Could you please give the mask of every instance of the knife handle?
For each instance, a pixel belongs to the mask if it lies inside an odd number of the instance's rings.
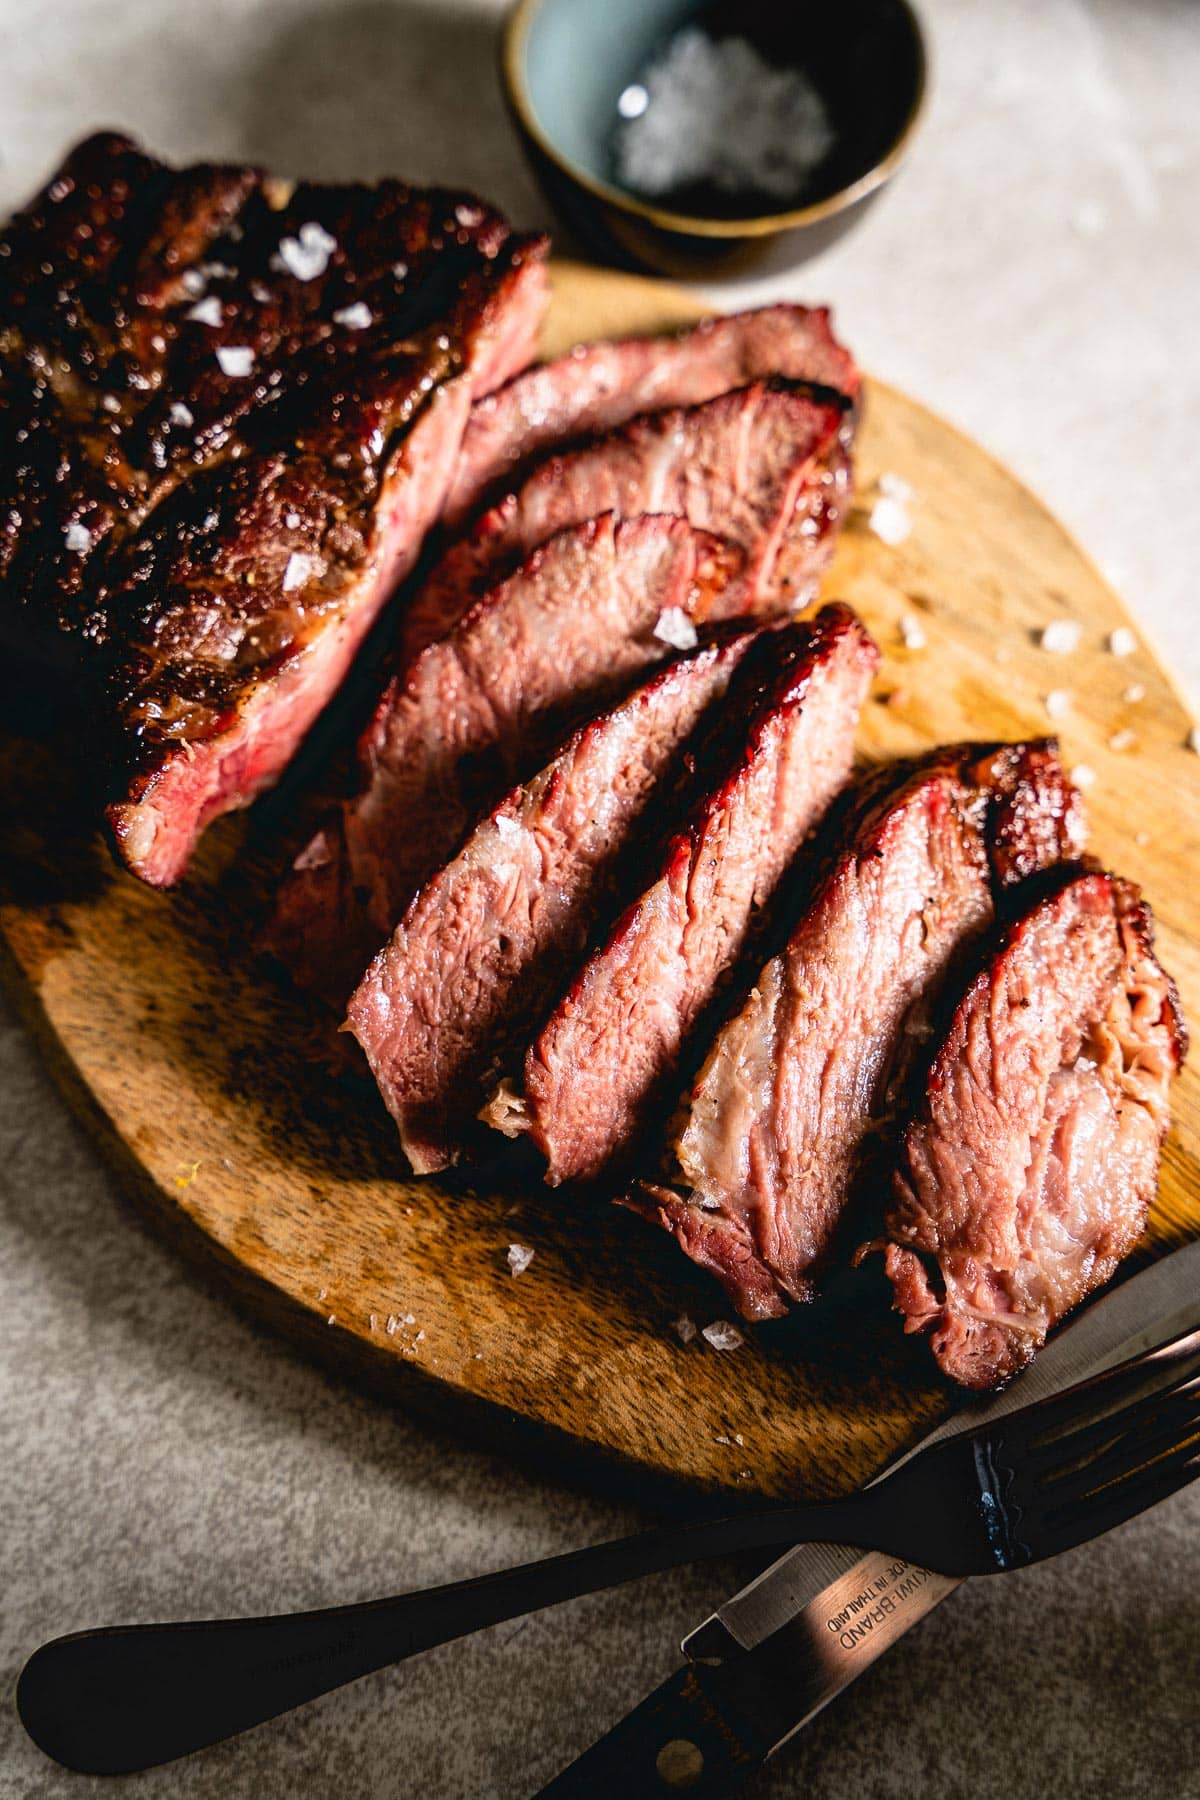
[[[670,1796],[685,1795],[691,1800],[722,1800],[736,1793],[767,1759],[768,1747],[758,1742],[748,1722],[732,1712],[725,1694],[719,1710],[705,1688],[705,1669],[691,1664],[679,1670],[540,1792],[536,1800],[670,1800]]]

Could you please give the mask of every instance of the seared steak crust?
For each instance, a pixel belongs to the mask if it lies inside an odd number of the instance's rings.
[[[385,182],[376,189],[280,185],[254,168],[169,169],[112,134],[85,142],[0,240],[0,559],[5,637],[75,669],[101,721],[113,835],[128,865],[152,883],[176,879],[203,824],[273,781],[335,687],[373,618],[439,512],[472,399],[508,377],[532,352],[544,290],[541,241],[515,238],[502,219],[467,196]]]
[[[1075,865],[1005,935],[963,996],[932,1064],[921,1104],[906,1132],[887,1224],[886,1268],[907,1330],[926,1332],[941,1370],[968,1388],[998,1387],[1028,1362],[1055,1323],[1109,1277],[1140,1236],[1156,1188],[1159,1151],[1169,1120],[1169,1086],[1186,1053],[1186,1035],[1175,987],[1154,957],[1152,916],[1135,886],[1114,876]]]
[[[299,982],[341,1006],[422,881],[453,853],[468,826],[513,780],[537,768],[573,718],[612,697],[640,671],[671,654],[655,630],[662,614],[674,610],[699,624],[723,608],[722,587],[737,558],[724,545],[676,517],[646,516],[616,524],[611,514],[558,534],[534,553],[516,574],[471,608],[448,635],[428,645],[388,686],[360,743],[362,787],[329,816],[300,854],[280,893],[270,945]]]
[[[669,664],[620,705],[581,728],[535,779],[513,791],[472,833],[457,856],[421,889],[387,946],[377,955],[349,1003],[348,1026],[363,1047],[414,1170],[424,1173],[454,1162],[471,1136],[487,1084],[559,991],[618,875],[622,854],[652,801],[678,772],[681,749],[704,714],[719,701],[754,634],[743,633]]]
[[[581,344],[560,360],[532,368],[473,406],[444,514],[448,526],[460,525],[501,487],[513,487],[540,456],[560,451],[584,437],[612,430],[640,413],[699,404],[759,379],[775,376],[822,385],[857,401],[861,376],[850,354],[833,335],[828,309],[780,304],[741,314],[713,317],[674,335]]]
[[[624,519],[646,512],[677,514],[739,546],[744,557],[742,580],[757,607],[788,611],[812,597],[849,499],[851,416],[844,396],[796,382],[758,381],[691,408],[674,408],[639,417],[583,447],[551,456],[475,521],[470,530],[447,550],[405,612],[401,636],[406,655],[445,632],[475,598],[508,574],[531,549],[558,530],[608,511]]]
[[[684,827],[671,838],[653,879],[587,959],[525,1056],[520,1104],[505,1098],[490,1120],[509,1133],[526,1130],[547,1161],[547,1181],[590,1180],[631,1151],[675,1074],[687,1040],[760,923],[789,864],[849,775],[858,712],[879,657],[875,646],[849,607],[829,606],[813,622],[766,634],[745,662],[727,701],[727,718],[708,754],[706,783]]]
[[[673,1126],[663,1183],[641,1185],[626,1202],[673,1233],[687,1254],[718,1277],[745,1318],[782,1316],[789,1302],[811,1299],[815,1274],[828,1254],[867,1167],[877,1177],[890,1118],[949,971],[993,919],[1001,889],[1047,862],[1078,854],[1084,842],[1079,804],[1052,742],[945,747],[916,764],[889,766],[865,782],[838,834],[838,847],[781,952],[765,964],[741,1009],[722,1026]]]

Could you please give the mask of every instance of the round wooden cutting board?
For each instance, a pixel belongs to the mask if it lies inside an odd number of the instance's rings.
[[[529,1424],[552,1450],[587,1449],[640,1471],[742,1493],[825,1494],[860,1483],[950,1404],[922,1347],[906,1340],[871,1288],[747,1336],[732,1352],[681,1340],[672,1323],[685,1313],[702,1326],[729,1313],[721,1294],[658,1233],[614,1208],[580,1209],[545,1189],[498,1193],[407,1177],[393,1129],[373,1094],[335,1084],[306,1058],[312,1032],[300,1003],[264,977],[249,946],[268,872],[236,820],[211,833],[185,886],[164,898],[118,872],[85,821],[67,753],[51,742],[11,734],[0,741],[0,962],[63,1080],[141,1197],[187,1249],[208,1251],[269,1316],[404,1397],[513,1429]],[[979,448],[901,393],[870,382],[859,442],[859,497],[823,593],[851,601],[882,646],[883,664],[859,732],[863,755],[877,759],[959,738],[1015,738],[1052,730],[1044,696],[1066,689],[1071,704],[1058,723],[1068,762],[1095,772],[1087,797],[1097,854],[1144,886],[1158,916],[1161,952],[1193,1017],[1200,1017],[1200,758],[1187,744],[1191,721],[1168,676],[1142,644],[1124,658],[1109,651],[1108,634],[1129,619],[1086,557],[1033,497]],[[552,355],[585,338],[678,325],[699,315],[691,298],[658,283],[559,264],[545,348]],[[1179,1082],[1147,1253],[1160,1253],[1200,1230],[1200,1056]],[[880,476],[890,471],[912,486],[912,535],[891,549],[867,528]],[[1080,647],[1067,657],[1040,648],[1041,628],[1059,618],[1080,624]],[[514,1242],[534,1249],[532,1266],[514,1278],[506,1256]]]

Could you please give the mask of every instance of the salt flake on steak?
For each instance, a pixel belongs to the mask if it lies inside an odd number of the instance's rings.
[[[300,552],[293,552],[289,557],[284,572],[282,584],[283,592],[290,592],[303,587],[313,574],[316,566],[312,557]]]
[[[91,548],[91,536],[86,527],[76,521],[71,521],[67,526],[64,534],[64,538],[67,550],[74,554],[85,555]]]
[[[513,1277],[520,1275],[528,1269],[536,1252],[531,1248],[517,1244],[512,1244],[508,1247],[507,1260]]]
[[[184,315],[187,320],[200,323],[212,327],[219,327],[222,322],[223,314],[221,302],[213,295],[197,301]]]
[[[301,226],[296,237],[286,236],[281,239],[277,258],[273,260],[302,283],[316,279],[325,273],[330,259],[337,248],[337,241],[317,222],[307,222]]]
[[[215,353],[222,371],[228,378],[243,378],[250,375],[254,366],[254,350],[247,346],[219,346]]]
[[[668,607],[660,614],[654,628],[653,637],[683,652],[694,648],[698,642],[697,629],[681,607]]]
[[[334,322],[348,329],[360,330],[369,328],[373,322],[373,316],[368,306],[362,302],[356,302],[346,307],[335,311],[332,316]]]

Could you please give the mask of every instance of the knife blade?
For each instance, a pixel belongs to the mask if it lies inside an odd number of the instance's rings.
[[[619,1791],[623,1800],[685,1792],[695,1800],[723,1800],[892,1645],[962,1584],[887,1555],[816,1544],[789,1551],[722,1605],[682,1642],[686,1664],[546,1788],[538,1800],[596,1800]],[[1169,1255],[1096,1301],[1052,1339],[1032,1365],[1000,1394],[965,1405],[889,1466],[889,1472],[930,1444],[1037,1401],[1138,1353],[1200,1319],[1200,1245],[1199,1241]]]

